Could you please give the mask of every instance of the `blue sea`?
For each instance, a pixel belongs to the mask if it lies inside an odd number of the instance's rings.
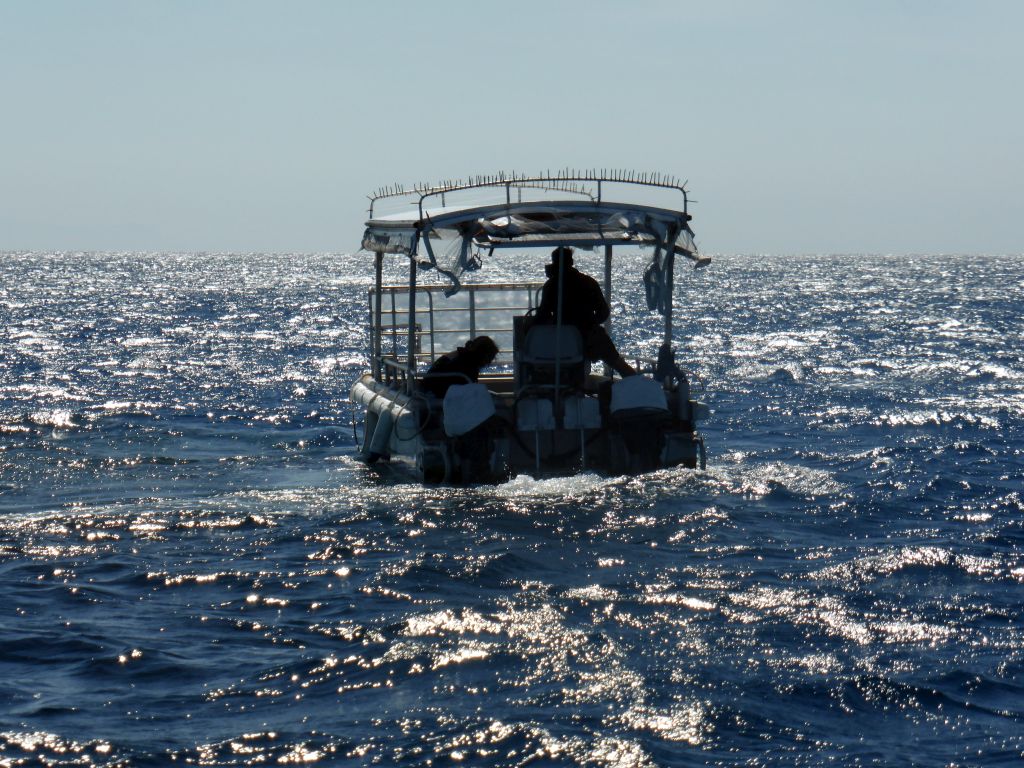
[[[590,475],[465,488],[418,486],[393,469],[356,463],[350,385],[366,367],[366,294],[373,272],[366,254],[0,253],[0,766],[324,765],[483,766],[1006,766],[1024,762],[1024,266],[1021,256],[718,255],[705,270],[678,269],[678,358],[713,414],[705,427],[708,470],[674,469],[631,478]],[[642,301],[639,254],[618,261],[613,311],[619,348],[650,355],[658,346],[660,323]],[[542,263],[496,256],[488,278],[540,279]],[[388,279],[405,282],[397,262]]]

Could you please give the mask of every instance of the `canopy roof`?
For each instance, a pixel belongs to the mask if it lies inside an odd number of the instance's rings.
[[[564,245],[589,248],[605,245],[647,245],[655,247],[654,262],[663,270],[665,261],[680,253],[702,267],[710,260],[698,254],[688,214],[685,186],[656,177],[587,174],[577,175],[561,174],[555,177],[494,177],[465,184],[453,183],[436,187],[419,187],[410,192],[397,188],[371,197],[372,204],[384,198],[413,197],[414,211],[386,216],[371,216],[362,239],[362,247],[372,252],[402,254],[417,259],[422,267],[435,268],[452,282],[452,292],[457,291],[463,272],[481,267],[482,254],[501,248],[528,248]],[[656,188],[681,192],[682,210],[609,200],[606,189],[609,185]],[[505,200],[481,205],[446,204],[449,197],[468,191],[498,192]],[[449,243],[439,254],[436,245],[442,240]],[[524,193],[540,198],[523,200]],[[441,205],[426,206],[427,200]]]

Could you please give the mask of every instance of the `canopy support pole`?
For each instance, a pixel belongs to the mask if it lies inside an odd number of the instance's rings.
[[[406,393],[412,394],[415,386],[416,368],[416,297],[417,275],[417,261],[414,256],[410,256],[410,266],[408,312],[409,313],[407,347],[407,368]]]
[[[558,285],[556,309],[555,361],[555,376],[554,407],[556,424],[557,428],[562,428],[561,403],[561,335],[563,312],[564,278],[566,257],[560,256],[558,260]]]
[[[381,378],[381,331],[382,309],[382,272],[383,252],[378,250],[375,254],[375,284],[374,305],[373,324],[371,328],[372,360],[371,365],[374,380],[379,382]]]
[[[613,247],[610,243],[605,245],[604,278],[604,289],[605,297],[610,309],[612,300],[612,259]],[[604,324],[605,329],[610,337],[612,332],[612,314],[610,313]],[[603,367],[604,376],[611,376],[612,369],[606,362]]]

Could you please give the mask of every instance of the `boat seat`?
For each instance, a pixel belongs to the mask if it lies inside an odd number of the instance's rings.
[[[556,382],[556,367],[560,368],[558,377],[560,386],[583,388],[587,367],[582,336],[576,326],[534,325],[527,331],[519,359],[519,380],[523,386],[554,386]]]

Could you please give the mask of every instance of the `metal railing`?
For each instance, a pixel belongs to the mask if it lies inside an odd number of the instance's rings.
[[[444,295],[445,285],[416,286],[413,317],[409,313],[410,286],[406,285],[382,286],[379,298],[380,305],[379,324],[375,323],[377,295],[374,287],[368,290],[368,326],[370,350],[380,349],[379,360],[371,361],[384,383],[405,387],[417,371],[409,371],[409,339],[413,340],[413,357],[419,369],[423,370],[438,357],[457,348],[471,338],[483,335],[491,336],[499,347],[499,353],[493,365],[495,369],[511,371],[513,362],[513,317],[525,314],[537,308],[542,282],[517,282],[493,284],[464,284],[458,294],[450,297]],[[409,333],[411,323],[414,333]]]

